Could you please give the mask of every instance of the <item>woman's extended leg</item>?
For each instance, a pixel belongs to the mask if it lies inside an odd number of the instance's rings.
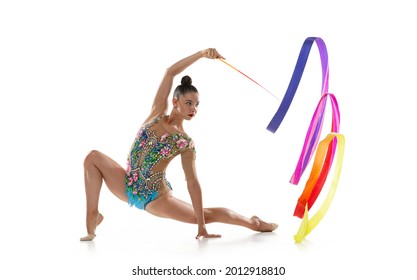
[[[147,205],[146,211],[154,215],[165,218],[168,218],[188,223],[196,223],[196,216],[192,205],[172,196],[171,191]],[[246,227],[253,230],[263,232],[270,232],[276,229],[279,225],[271,223],[267,223],[256,216],[249,218],[245,217],[229,209],[221,207],[217,208],[204,208],[204,214],[205,222],[208,223],[218,222]]]
[[[121,200],[127,202],[127,197],[125,193],[125,181],[124,183],[125,170],[117,163],[109,157],[102,153],[94,150],[89,153],[85,159],[84,164],[84,174],[86,198],[86,224],[88,235],[80,240],[92,240],[94,237],[95,227],[103,221],[103,216],[98,212],[99,196],[103,180],[104,180],[110,191]]]

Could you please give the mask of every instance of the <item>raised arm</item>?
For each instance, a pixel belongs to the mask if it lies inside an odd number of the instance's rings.
[[[199,51],[189,56],[182,59],[171,66],[166,70],[155,97],[149,117],[144,121],[147,122],[157,116],[162,114],[166,114],[168,109],[168,98],[172,88],[173,82],[174,77],[183,71],[192,64],[201,58],[205,57],[210,59],[223,58],[214,48],[210,48],[205,50]]]

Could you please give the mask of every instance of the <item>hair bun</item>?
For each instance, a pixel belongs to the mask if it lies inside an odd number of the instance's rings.
[[[191,77],[187,76],[183,76],[181,80],[181,85],[186,86],[190,86],[192,84],[192,80]]]

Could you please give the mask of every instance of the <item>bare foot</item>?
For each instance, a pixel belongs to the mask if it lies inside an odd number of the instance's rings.
[[[102,214],[100,213],[99,213],[94,217],[89,217],[87,220],[87,229],[88,235],[84,237],[80,238],[80,241],[92,241],[95,237],[96,236],[95,231],[97,226],[102,222],[104,218]]]
[[[278,228],[278,224],[272,223],[268,223],[264,221],[257,216],[252,216],[251,219],[255,221],[256,221],[257,227],[257,229],[254,229],[261,232],[271,232],[277,229]]]

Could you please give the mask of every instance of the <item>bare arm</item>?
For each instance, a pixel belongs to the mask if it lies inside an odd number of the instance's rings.
[[[220,58],[224,58],[214,49],[210,48],[205,50],[199,51],[175,63],[166,70],[155,97],[153,103],[150,115],[145,122],[147,122],[151,119],[157,116],[162,114],[166,114],[168,109],[168,98],[172,88],[173,82],[174,77],[183,71],[188,67],[198,60],[204,57],[213,59]]]
[[[217,237],[221,236],[217,234],[209,234],[206,229],[204,214],[203,204],[202,193],[201,187],[197,177],[195,165],[195,152],[190,150],[182,153],[182,163],[187,182],[187,186],[191,199],[194,210],[196,216],[198,227],[198,233],[196,237],[197,239],[201,237],[210,238]]]
[[[189,192],[196,217],[198,226],[198,233],[197,237],[198,239],[201,235],[202,234],[207,233],[206,229],[204,216],[203,209],[202,194],[201,187],[197,178],[193,179],[191,179],[187,180],[187,184],[188,192]]]

